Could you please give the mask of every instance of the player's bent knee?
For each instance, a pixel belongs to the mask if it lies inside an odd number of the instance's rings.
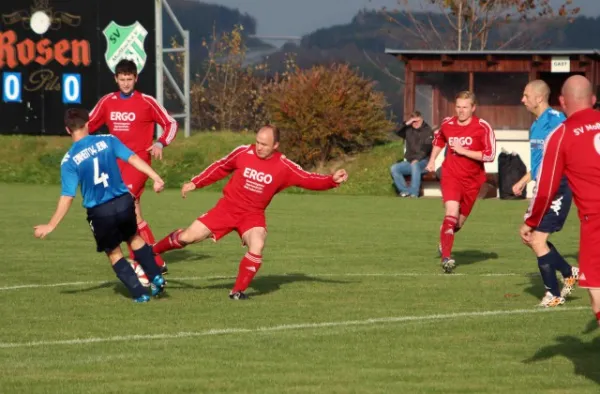
[[[178,239],[180,243],[185,245],[200,242],[208,238],[212,235],[212,231],[208,227],[198,220],[196,220],[186,229],[181,232]]]

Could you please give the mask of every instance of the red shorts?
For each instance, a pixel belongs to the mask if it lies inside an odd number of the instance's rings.
[[[217,205],[196,219],[204,224],[212,233],[213,240],[217,241],[235,229],[241,238],[244,233],[249,230],[257,227],[266,229],[266,221],[264,212],[250,212],[242,211],[236,207],[232,207],[220,201]]]
[[[584,216],[581,220],[580,234],[579,267],[579,286],[583,288],[595,288],[600,289],[600,215]]]
[[[440,183],[441,184],[442,198],[444,202],[451,201],[458,201],[460,206],[459,213],[466,217],[470,214],[477,198],[482,185],[482,182],[469,182],[461,181],[453,177],[442,175]]]
[[[123,181],[130,192],[134,197],[137,201],[140,198],[144,190],[146,181],[147,181],[148,177],[144,174],[128,163],[118,159],[118,164]],[[140,155],[143,160],[150,165],[151,161],[149,157],[144,157]]]

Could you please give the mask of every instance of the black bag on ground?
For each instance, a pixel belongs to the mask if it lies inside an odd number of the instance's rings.
[[[518,154],[514,153],[513,154],[502,152],[498,158],[498,171],[499,193],[500,199],[507,199],[511,200],[526,199],[527,189],[526,187],[520,196],[515,195],[512,190],[513,185],[519,181],[527,172],[526,166]]]

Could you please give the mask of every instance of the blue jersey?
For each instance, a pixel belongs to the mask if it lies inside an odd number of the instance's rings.
[[[549,134],[565,120],[566,118],[563,113],[550,108],[548,108],[538,117],[531,126],[530,131],[531,169],[531,174],[532,180],[536,180],[539,167],[542,161],[545,141]]]
[[[90,209],[129,192],[122,179],[117,162],[117,158],[127,161],[134,153],[115,137],[111,135],[89,135],[75,142],[63,158],[61,164],[61,170],[62,196],[75,197],[78,184],[80,184],[84,207]]]

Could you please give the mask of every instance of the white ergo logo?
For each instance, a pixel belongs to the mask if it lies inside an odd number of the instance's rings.
[[[137,118],[134,112],[110,112],[110,120],[113,121],[133,121]]]
[[[272,175],[268,174],[266,174],[263,172],[259,172],[253,169],[249,168],[245,168],[243,175],[246,178],[251,179],[265,184],[269,184],[273,181]]]
[[[450,137],[449,140],[449,144],[452,145],[469,146],[473,143],[473,141],[472,137]]]

